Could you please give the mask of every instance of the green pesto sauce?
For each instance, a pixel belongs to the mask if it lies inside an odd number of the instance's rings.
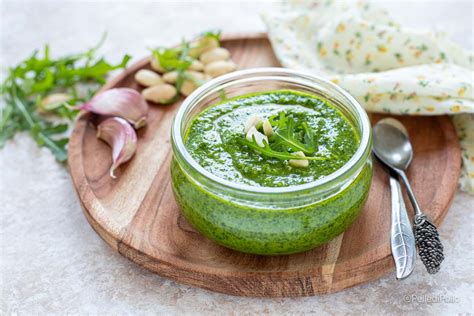
[[[359,144],[359,136],[342,114],[332,106],[314,96],[286,90],[244,96],[224,101],[199,114],[188,129],[185,144],[192,157],[204,168],[218,177],[238,183],[256,186],[281,187],[307,183],[326,176],[337,170],[352,157]],[[171,173],[173,189],[177,201],[185,217],[199,232],[223,246],[248,253],[267,255],[289,254],[307,250],[327,242],[346,230],[359,214],[368,195],[373,167],[369,158],[355,178],[330,196],[317,198],[301,204],[300,198],[305,198],[302,192],[283,193],[280,197],[289,203],[284,207],[278,207],[272,204],[272,197],[256,195],[246,200],[235,199],[231,192],[215,188],[211,190],[203,183],[198,182],[200,172],[190,169],[184,169],[176,157],[171,161]],[[318,149],[315,155],[328,155],[331,159],[324,161],[310,161],[308,168],[291,167],[287,162],[265,157],[237,141],[243,137],[243,126],[247,118],[254,113],[266,117],[283,109],[297,120],[305,120],[315,132]]]
[[[327,102],[312,95],[289,90],[280,90],[242,96],[224,101],[209,108],[197,116],[193,121],[187,132],[185,144],[192,157],[205,169],[218,177],[237,183],[254,186],[275,187],[284,187],[312,182],[333,173],[344,165],[355,153],[359,144],[359,139],[354,129],[341,112]],[[304,168],[291,166],[288,162],[264,156],[243,144],[238,140],[244,138],[244,124],[250,116],[255,114],[263,118],[267,118],[282,111],[292,117],[297,124],[306,122],[313,131],[317,146],[317,150],[314,156],[323,156],[329,159],[323,160],[310,161],[308,167]]]

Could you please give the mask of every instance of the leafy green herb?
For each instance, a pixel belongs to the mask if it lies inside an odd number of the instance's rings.
[[[304,133],[304,142],[301,142],[299,139],[295,122],[292,117],[287,117],[285,112],[283,111],[279,113],[277,121],[274,116],[269,119],[271,125],[272,125],[274,132],[270,140],[274,142],[276,147],[277,146],[290,149],[294,151],[301,151],[308,155],[313,155],[316,151],[316,146],[314,140],[314,135],[306,123],[301,125],[303,129]]]
[[[256,141],[255,136],[253,136],[252,142],[245,138],[239,139],[239,141],[243,144],[263,155],[271,158],[275,158],[281,160],[288,160],[292,159],[299,160],[323,160],[327,158],[321,157],[302,157],[294,155],[288,152],[280,151],[273,150],[267,142],[263,140],[264,147],[259,146]]]
[[[68,138],[62,135],[67,130],[72,119],[77,115],[78,111],[69,106],[86,102],[106,80],[106,76],[110,71],[125,67],[131,56],[125,55],[120,63],[115,65],[111,64],[104,59],[96,57],[97,51],[105,39],[105,34],[98,44],[83,53],[57,58],[51,58],[49,51],[49,46],[45,45],[42,56],[36,51],[28,58],[8,70],[8,74],[1,86],[0,92],[5,105],[1,110],[0,129],[0,148],[2,148],[7,140],[11,138],[18,132],[29,131],[39,146],[44,146],[50,149],[58,161],[65,161],[67,157],[67,147]],[[71,99],[66,103],[51,107],[43,107],[42,109],[70,123],[54,123],[45,118],[38,110],[42,100],[50,93],[64,92],[71,95]],[[89,87],[85,93],[80,93],[78,88],[85,85]]]
[[[284,111],[280,112],[280,113],[269,118],[269,121],[273,129],[273,135],[269,138],[269,142],[263,140],[263,147],[259,146],[254,135],[252,137],[252,141],[250,141],[246,138],[239,139],[240,142],[264,156],[284,160],[288,160],[292,159],[299,160],[325,160],[330,157],[319,157],[309,156],[303,157],[294,155],[295,152],[302,152],[308,155],[313,155],[316,151],[315,134],[307,124],[307,123],[296,124],[292,117],[288,117]],[[256,129],[261,129],[263,126],[257,126]]]
[[[192,64],[192,59],[188,56],[183,54],[182,52],[189,51],[189,43],[183,41],[179,48],[159,48],[152,51],[153,56],[158,60],[160,64],[166,71],[181,70],[186,70]]]
[[[182,85],[186,79],[193,79],[194,77],[186,73],[186,71],[192,63],[193,59],[189,55],[190,43],[183,40],[180,46],[176,48],[160,48],[152,50],[153,57],[157,59],[160,65],[167,71],[177,71],[177,77],[175,85],[177,90],[181,92]],[[179,93],[176,96],[169,100],[163,103],[167,104],[174,103],[179,97]]]

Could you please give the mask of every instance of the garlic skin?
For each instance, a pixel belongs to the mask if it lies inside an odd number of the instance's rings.
[[[255,140],[258,146],[263,148],[264,146],[265,148],[264,140],[267,144],[269,143],[268,138],[268,137],[259,132],[255,127],[256,126],[252,126],[249,130],[246,135],[246,139],[249,141],[253,141],[253,138],[255,138]]]
[[[115,171],[117,167],[131,159],[135,152],[137,147],[137,138],[136,133],[132,126],[125,120],[119,117],[113,117],[105,120],[97,126],[97,138],[98,138],[106,142],[112,149],[112,158],[113,162],[110,171],[110,176],[115,179]]]
[[[100,93],[87,102],[81,105],[79,109],[102,115],[111,116],[118,116],[128,121],[137,129],[145,125],[148,112],[148,105],[142,95],[134,89],[126,88],[116,88],[114,89],[106,90]]]

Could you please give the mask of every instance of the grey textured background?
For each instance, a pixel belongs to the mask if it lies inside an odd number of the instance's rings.
[[[336,314],[343,313],[398,314],[406,312],[431,314],[469,312],[473,310],[473,197],[459,192],[440,230],[445,241],[446,259],[440,274],[429,276],[418,262],[414,276],[397,283],[392,272],[379,280],[334,294],[317,297],[289,299],[261,299],[233,297],[179,284],[148,272],[112,251],[92,230],[83,215],[66,169],[56,163],[48,150],[38,148],[27,135],[17,135],[0,153],[0,210],[1,214],[0,243],[0,314],[89,313],[173,314],[177,313],[222,314],[251,313],[273,314],[296,313]],[[2,74],[6,66],[17,62],[45,43],[50,43],[52,54],[71,53],[93,45],[105,29],[109,35],[102,52],[112,60],[117,60],[125,53],[131,53],[137,59],[147,54],[147,47],[176,44],[183,36],[189,37],[209,28],[219,28],[226,32],[265,31],[258,14],[263,10],[271,10],[275,4],[267,2],[199,1],[190,2],[110,1],[1,1],[0,23]],[[461,44],[472,49],[473,33],[473,3],[468,1],[407,2],[387,1],[381,4],[392,11],[399,20],[415,27],[444,31]]]

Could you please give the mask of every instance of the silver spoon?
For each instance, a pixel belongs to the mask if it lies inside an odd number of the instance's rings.
[[[407,134],[400,126],[404,127],[400,122],[393,120],[391,124],[382,122],[374,126],[374,153],[381,161],[399,175],[405,185],[410,200],[415,211],[415,218],[414,223],[416,244],[417,244],[420,257],[428,272],[432,274],[439,272],[441,262],[444,261],[443,248],[436,228],[429,218],[423,213],[412,190],[405,172],[409,165],[413,157],[413,150]]]
[[[389,174],[389,180],[391,192],[391,227],[390,234],[392,255],[395,263],[396,271],[396,278],[400,280],[409,276],[414,271],[416,256],[416,248],[414,235],[403,198],[401,189],[397,174],[382,162]],[[398,121],[393,122],[391,118],[381,120],[378,124],[397,124]]]

